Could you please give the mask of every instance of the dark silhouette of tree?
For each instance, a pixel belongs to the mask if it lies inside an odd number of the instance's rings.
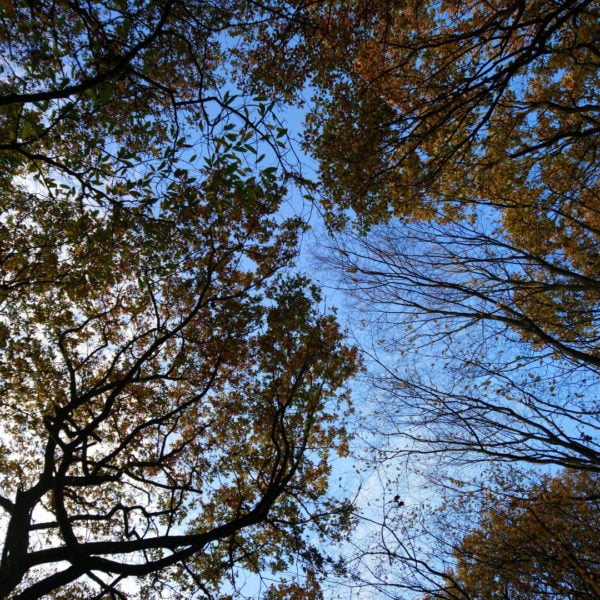
[[[293,269],[303,221],[278,215],[285,193],[277,166],[260,166],[259,148],[275,150],[271,163],[282,165],[282,130],[270,132],[276,119],[267,102],[219,89],[231,85],[220,43],[245,20],[241,4],[158,2],[4,2],[0,10],[0,204],[0,422],[0,518],[2,529],[0,596],[14,598],[85,598],[241,597],[244,574],[257,582],[249,593],[317,593],[325,570],[325,543],[343,534],[350,522],[346,502],[328,497],[329,453],[346,449],[344,384],[356,369],[356,352],[346,345],[334,317],[319,310],[319,291]],[[292,564],[310,574],[291,581],[277,578]]]

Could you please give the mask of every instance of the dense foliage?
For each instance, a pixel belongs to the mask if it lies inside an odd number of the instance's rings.
[[[600,515],[598,478],[596,474],[564,472],[554,477],[544,477],[540,482],[528,489],[525,497],[498,498],[484,514],[479,527],[468,534],[455,551],[457,559],[456,571],[446,577],[447,588],[434,596],[441,598],[465,599],[488,598],[492,599],[591,598],[600,596],[600,581],[598,577],[598,565],[600,561],[600,547],[596,533]]]
[[[273,117],[265,103],[218,90],[225,83],[218,37],[237,22],[223,4],[120,1],[111,2],[6,2],[1,6],[0,180],[0,391],[0,519],[3,539],[0,567],[0,596],[15,598],[215,597],[317,595],[325,564],[324,543],[339,536],[347,526],[347,506],[327,496],[330,451],[344,453],[345,382],[356,369],[355,352],[345,345],[334,317],[319,310],[319,292],[293,269],[303,222],[278,215],[286,194],[275,167],[259,165],[261,144],[278,149],[277,132],[261,143]],[[279,582],[277,574],[302,564],[305,574]]]
[[[319,179],[309,190],[332,232],[330,261],[357,302],[367,334],[377,415],[363,412],[384,471],[402,464],[421,469],[445,490],[428,515],[446,514],[447,530],[428,519],[418,502],[386,502],[377,547],[357,546],[356,584],[386,595],[454,593],[468,597],[544,597],[537,585],[540,549],[567,543],[562,568],[548,556],[543,584],[559,598],[598,593],[596,557],[581,571],[597,517],[596,492],[580,491],[595,486],[599,465],[600,274],[599,129],[600,8],[595,0],[490,2],[457,0],[241,1],[119,0],[29,3],[14,0],[0,6],[0,262],[0,363],[2,394],[1,506],[6,530],[0,572],[0,593],[14,598],[182,594],[208,598],[240,595],[244,574],[251,573],[248,593],[273,598],[317,597],[328,566],[322,540],[336,540],[348,523],[349,506],[327,497],[329,451],[344,452],[343,387],[356,368],[356,353],[345,345],[333,315],[320,313],[318,291],[293,269],[303,222],[281,215],[286,183],[310,185],[286,159],[290,147],[277,112],[284,102],[306,106],[305,148],[319,164]],[[499,536],[521,553],[520,589],[510,572]],[[467,514],[464,492],[489,496],[486,515]],[[502,472],[538,468],[528,489]],[[438,558],[412,536],[415,529],[442,543]],[[305,565],[302,575],[262,584],[294,563]],[[579,544],[560,542],[560,513]],[[382,497],[402,498],[392,479],[383,483]],[[550,578],[580,581],[567,590]],[[124,581],[137,576],[134,592]]]

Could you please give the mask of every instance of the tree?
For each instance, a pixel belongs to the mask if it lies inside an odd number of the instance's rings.
[[[569,2],[430,2],[353,1],[348,3],[326,2],[321,3],[289,2],[287,15],[281,10],[281,24],[270,22],[247,33],[253,43],[257,39],[277,50],[275,60],[257,64],[251,74],[258,86],[265,83],[289,96],[308,80],[315,91],[307,146],[319,161],[326,190],[324,200],[327,210],[354,210],[353,218],[364,226],[395,216],[433,217],[440,208],[450,214],[464,204],[487,202],[498,205],[511,185],[537,182],[527,199],[540,198],[540,191],[566,169],[574,175],[566,183],[561,176],[562,194],[585,191],[585,183],[593,181],[594,149],[597,140],[598,8],[593,1]]]
[[[345,285],[381,327],[382,347],[399,357],[399,361],[373,348],[382,357],[384,376],[380,381],[391,400],[390,412],[400,405],[408,419],[395,429],[405,436],[421,423],[426,432],[420,448],[469,457],[494,456],[598,469],[597,400],[589,391],[598,381],[599,224],[598,219],[598,6],[593,2],[399,2],[356,2],[350,3],[292,4],[301,15],[279,27],[266,27],[261,34],[285,56],[286,74],[270,64],[251,73],[258,86],[265,83],[285,93],[299,89],[309,76],[315,93],[306,143],[320,163],[323,203],[334,229],[350,221],[355,230],[332,244],[340,256],[334,261],[346,275]],[[432,361],[444,374],[429,377]]]
[[[213,16],[195,10],[187,11],[179,3],[171,1],[147,3],[64,3],[51,1],[33,4],[21,2],[3,4],[0,37],[4,56],[1,106],[3,135],[2,156],[14,170],[19,164],[29,172],[49,165],[79,179],[83,187],[92,188],[95,176],[101,179],[111,165],[133,160],[136,152],[164,151],[164,140],[174,138],[174,128],[182,126],[177,116],[192,106],[194,116],[199,117],[209,89],[214,86],[217,49],[210,39],[217,24]]]
[[[117,222],[114,215],[68,198],[31,199],[5,208],[2,236],[5,249],[2,314],[2,507],[6,526],[0,574],[2,596],[36,598],[63,588],[73,595],[92,594],[85,585],[99,586],[98,596],[118,594],[118,583],[127,576],[146,577],[144,597],[151,597],[170,581],[181,589],[211,598],[236,564],[256,572],[281,569],[296,555],[321,564],[306,548],[308,527],[314,520],[323,535],[337,535],[336,516],[344,508],[326,500],[328,452],[344,439],[337,419],[338,389],[354,370],[356,357],[342,342],[335,320],[315,309],[316,294],[303,279],[282,272],[295,255],[297,221],[276,224],[272,217],[282,197],[272,178],[241,180],[224,167],[198,186],[180,186],[153,212],[129,211]]]
[[[560,469],[550,475],[511,466],[501,469],[488,467],[470,482],[443,477],[443,490],[441,496],[421,481],[419,490],[404,487],[402,495],[392,495],[385,484],[381,490],[381,514],[374,514],[368,528],[363,523],[360,541],[349,549],[348,562],[351,577],[344,581],[360,598],[364,589],[368,598],[439,600],[546,600],[550,598],[567,600],[597,598],[600,581],[599,550],[596,532],[599,517],[598,474]],[[380,497],[370,497],[374,503]]]
[[[593,280],[584,281],[580,273],[558,260],[550,264],[508,241],[500,232],[488,232],[490,223],[483,218],[468,222],[389,224],[373,232],[367,239],[351,234],[338,246],[336,264],[347,272],[349,291],[356,297],[365,318],[370,312],[377,342],[370,351],[380,366],[373,382],[380,391],[380,408],[387,417],[379,426],[398,440],[391,454],[396,457],[420,454],[438,455],[442,461],[458,463],[493,460],[547,464],[596,471],[600,468],[598,402],[595,391],[598,384],[597,303],[591,302]]]
[[[232,82],[226,41],[243,27],[253,27],[242,3],[228,2],[183,3],[178,0],[71,2],[52,0],[33,3],[19,1],[3,3],[0,15],[0,46],[3,57],[0,97],[1,154],[4,190],[16,193],[10,188],[19,177],[60,178],[60,184],[75,186],[79,192],[110,202],[120,192],[134,190],[138,201],[144,193],[152,197],[157,187],[169,177],[177,177],[180,169],[191,166],[212,154],[233,119],[263,140],[281,160],[283,151],[270,132],[272,115],[264,101],[238,96]],[[242,143],[255,141],[249,132]]]
[[[501,499],[485,513],[478,527],[467,535],[455,550],[457,565],[455,571],[447,575],[446,589],[427,596],[431,598],[477,599],[510,598],[526,599],[557,598],[582,599],[596,597],[600,594],[600,580],[598,569],[600,548],[595,534],[598,524],[598,477],[594,474],[564,471],[553,477],[547,476],[529,490],[526,496]]]
[[[274,166],[260,167],[259,140],[273,115],[265,103],[214,91],[225,68],[216,37],[237,24],[235,5],[167,2],[3,3],[0,24],[0,42],[4,58],[0,95],[2,136],[0,329],[0,490],[3,542],[0,563],[0,596],[13,598],[240,597],[245,573],[257,577],[248,594],[297,594],[303,585],[316,594],[326,566],[323,540],[336,539],[349,524],[348,505],[327,495],[330,452],[345,453],[345,383],[357,368],[356,352],[345,344],[334,316],[320,311],[318,290],[293,269],[303,222],[277,215],[286,192]],[[292,564],[303,565],[308,575],[279,583],[276,576]],[[280,148],[273,135],[266,142]]]
[[[372,425],[390,441],[382,454],[390,459],[429,457],[438,476],[444,461],[455,473],[443,483],[461,489],[481,464],[513,463],[567,467],[591,478],[599,470],[598,417],[600,246],[598,174],[599,73],[600,57],[597,2],[521,2],[387,2],[288,2],[302,16],[260,32],[266,42],[280,49],[276,64],[260,65],[250,75],[259,87],[266,84],[291,98],[308,80],[314,93],[305,145],[320,163],[321,203],[338,238],[331,244],[344,284],[373,328],[371,352],[378,411],[384,417]],[[439,577],[413,545],[404,545],[384,519],[383,528],[401,551],[391,551],[383,534],[378,551],[395,565],[409,565],[426,580]],[[399,578],[387,587],[391,596],[404,583]],[[500,491],[510,495],[511,481]]]

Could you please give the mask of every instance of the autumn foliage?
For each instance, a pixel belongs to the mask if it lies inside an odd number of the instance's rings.
[[[0,567],[0,596],[14,598],[153,597],[239,597],[246,577],[252,590],[288,589],[276,575],[300,563],[315,574],[308,586],[316,591],[326,556],[314,540],[334,540],[347,526],[347,505],[327,496],[330,452],[344,453],[346,441],[342,416],[347,409],[344,384],[356,369],[356,352],[346,345],[333,315],[320,311],[318,290],[293,269],[303,222],[278,215],[285,193],[275,166],[261,167],[257,152],[262,126],[271,118],[267,105],[249,98],[244,106],[216,88],[219,46],[209,38],[224,25],[220,8],[169,2],[3,3],[0,24],[3,77],[0,92],[2,185],[1,192],[0,370],[1,388],[0,515],[3,539]],[[291,586],[296,591],[307,583],[303,577]]]
[[[447,577],[448,588],[428,597],[461,599],[490,598],[513,598],[526,599],[549,598],[594,598],[600,595],[598,567],[600,548],[597,535],[599,512],[598,478],[595,474],[563,472],[553,477],[546,477],[526,491],[526,495],[498,499],[485,513],[478,527],[465,537],[455,551],[457,562],[456,571]]]
[[[292,4],[303,18],[267,27],[252,41],[264,39],[278,49],[278,61],[249,70],[258,88],[265,85],[292,99],[308,81],[312,95],[306,133],[306,147],[319,162],[322,187],[315,190],[334,236],[329,259],[343,274],[343,284],[368,327],[366,349],[371,357],[377,411],[386,418],[372,425],[388,441],[380,460],[433,465],[433,477],[446,492],[461,495],[470,466],[505,463],[542,468],[549,465],[576,470],[565,486],[600,469],[598,402],[600,266],[598,130],[599,121],[599,10],[597,2],[359,1]],[[362,549],[362,556],[381,556],[422,576],[403,581],[395,568],[366,566],[364,583],[394,597],[410,591],[421,595],[442,575],[445,556],[429,564],[425,547],[410,544],[412,530],[395,528],[385,514],[376,548]],[[496,519],[508,525],[521,511],[513,483],[504,480],[498,496],[515,497],[497,510]],[[487,536],[484,524],[452,557],[463,567],[468,563],[467,545]],[[597,597],[589,579],[582,593],[554,587],[556,597]],[[582,531],[593,531],[598,507],[592,503],[582,512]],[[503,593],[488,586],[472,597],[521,597],[517,591]],[[535,578],[537,565],[524,556],[522,579]],[[510,565],[491,561],[489,573],[495,568],[510,577]],[[472,569],[472,583],[484,575],[481,563]],[[532,535],[528,549],[547,543]],[[442,464],[456,479],[439,474]],[[566,568],[578,577],[573,561]]]
[[[353,545],[370,578],[347,582],[393,597],[405,592],[455,598],[579,598],[600,596],[596,545],[599,405],[600,208],[598,182],[600,9],[594,0],[489,2],[389,0],[224,2],[12,0],[0,3],[0,429],[1,597],[51,597],[320,598],[327,574],[344,575],[335,548],[356,517],[347,501],[329,496],[330,457],[348,452],[346,385],[360,362],[331,313],[322,309],[319,290],[295,267],[305,223],[289,211],[290,185],[317,208],[329,229],[328,260],[360,311],[373,393],[360,400],[370,439],[386,440],[374,453],[376,465],[429,464],[446,500],[477,488],[499,499],[446,542],[439,562],[424,561],[397,502],[386,510],[377,549]],[[278,111],[286,103],[305,109],[304,149],[318,164],[318,181],[306,180]],[[529,488],[501,478],[481,484],[474,474],[503,469],[538,469]],[[399,563],[412,569],[411,586],[388,575]],[[419,527],[438,535],[423,517]],[[377,568],[360,558],[378,556]]]

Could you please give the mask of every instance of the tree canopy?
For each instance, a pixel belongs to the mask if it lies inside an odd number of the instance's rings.
[[[0,295],[0,508],[3,538],[0,565],[0,596],[13,598],[238,597],[244,593],[284,598],[302,589],[316,597],[325,567],[325,544],[343,533],[349,521],[347,504],[328,495],[329,453],[347,451],[343,415],[348,408],[344,386],[357,367],[356,352],[345,343],[334,316],[321,310],[319,291],[293,268],[303,221],[278,214],[286,195],[276,163],[262,165],[258,149],[280,149],[279,130],[263,140],[275,119],[267,103],[224,91],[222,42],[241,16],[223,4],[164,2],[5,2],[0,14],[1,81]],[[306,570],[295,581],[277,576],[292,565]]]
[[[308,82],[313,95],[307,122],[306,147],[318,161],[320,172],[319,200],[334,236],[330,261],[344,276],[343,283],[368,326],[366,349],[372,357],[376,410],[384,417],[372,425],[389,441],[383,458],[410,463],[429,456],[439,482],[442,463],[456,475],[441,482],[460,496],[464,481],[480,471],[472,465],[500,463],[568,467],[584,473],[599,471],[598,389],[600,260],[598,152],[600,38],[598,2],[364,1],[350,2],[290,3],[303,17],[283,25],[265,27],[255,39],[278,48],[277,60],[248,70],[259,89],[275,89],[282,97],[297,98]],[[440,576],[417,551],[403,552],[401,534],[411,535],[408,529],[394,531],[384,518],[378,552],[392,563],[401,561],[423,576],[421,583]],[[380,573],[373,569],[379,588],[394,598],[402,583]],[[512,482],[504,480],[498,493],[511,496]]]
[[[254,78],[290,95],[308,80],[315,91],[309,147],[320,161],[327,208],[336,211],[352,208],[357,221],[365,225],[396,216],[431,217],[438,213],[453,215],[460,206],[485,203],[503,206],[514,187],[534,183],[524,200],[523,215],[529,215],[531,204],[545,200],[549,206],[567,196],[573,204],[585,205],[586,185],[593,181],[597,135],[598,9],[594,1],[558,2],[397,2],[356,0],[351,2],[289,3],[303,17],[264,26],[260,36],[280,52],[272,63],[267,58],[253,69]],[[565,219],[582,220],[566,210]]]
[[[171,581],[178,581],[181,589],[209,596],[238,562],[254,572],[282,568],[294,553],[302,554],[307,532],[298,527],[324,513],[338,514],[334,504],[319,509],[327,489],[328,453],[343,440],[340,422],[334,422],[337,390],[354,370],[355,356],[343,343],[334,318],[318,312],[316,292],[302,279],[283,272],[294,255],[298,223],[291,221],[277,225],[272,216],[282,198],[272,180],[241,180],[223,170],[213,172],[201,186],[182,185],[152,213],[130,209],[119,216],[66,199],[29,197],[5,207],[2,322],[2,509],[7,523],[0,576],[3,596],[14,591],[14,598],[34,598],[64,587],[74,594],[91,594],[87,587],[69,586],[84,576],[109,594],[124,577],[150,575],[143,597],[152,597]],[[324,536],[326,517],[318,519]]]
[[[528,490],[525,497],[501,498],[485,512],[478,528],[469,533],[455,550],[457,561],[456,572],[447,575],[447,588],[430,597],[461,599],[496,598],[540,599],[545,598],[591,598],[600,595],[600,581],[598,577],[599,547],[596,533],[599,515],[598,479],[596,474],[563,472],[555,477],[546,477]]]
[[[304,16],[285,27],[268,27],[260,34],[279,49],[278,64],[286,64],[285,72],[272,63],[250,72],[257,86],[271,85],[283,95],[297,92],[307,80],[314,90],[314,101],[308,118],[307,147],[320,162],[322,190],[320,199],[334,230],[349,222],[355,232],[336,238],[337,265],[347,274],[346,287],[382,325],[383,346],[401,355],[397,366],[382,354],[393,404],[405,405],[417,423],[438,424],[442,452],[473,452],[597,469],[597,399],[587,391],[597,384],[598,354],[599,231],[598,224],[598,8],[595,2],[354,2],[348,3],[292,4]],[[447,375],[429,378],[429,370],[419,367],[423,347]],[[416,347],[415,370],[404,357]],[[452,420],[460,431],[445,436]],[[398,432],[415,431],[403,422]],[[425,436],[428,450],[436,437]]]
[[[179,0],[10,1],[0,5],[0,373],[1,377],[0,496],[4,542],[0,564],[0,595],[15,597],[238,597],[247,575],[250,592],[268,598],[321,597],[320,582],[331,567],[325,548],[351,524],[349,504],[328,495],[329,455],[348,451],[343,416],[348,382],[358,367],[357,351],[346,343],[333,314],[321,309],[319,291],[294,267],[305,223],[281,209],[291,183],[309,187],[306,197],[320,207],[330,233],[330,260],[358,305],[371,339],[372,389],[378,405],[364,420],[390,443],[379,447],[378,461],[433,457],[441,485],[459,495],[483,463],[493,472],[498,464],[552,470],[523,495],[512,480],[498,477],[494,484],[501,500],[462,539],[443,545],[456,550],[433,567],[400,537],[412,535],[384,516],[379,558],[408,565],[429,584],[411,588],[421,594],[452,577],[458,588],[488,598],[501,593],[481,562],[507,569],[498,535],[521,550],[528,574],[537,569],[533,552],[559,542],[558,513],[586,522],[572,533],[586,545],[598,503],[571,504],[579,487],[594,486],[600,467],[598,384],[600,291],[599,122],[600,8],[595,0],[490,2],[481,0],[217,1],[185,3]],[[290,102],[306,108],[304,148],[318,163],[319,181],[307,182],[286,155],[294,151],[277,111]],[[393,595],[409,588],[384,576],[372,589]],[[596,593],[597,578],[586,575],[583,593]],[[548,579],[543,583],[567,598],[569,593]],[[276,578],[293,564],[300,576]],[[389,540],[411,553],[390,551]]]

